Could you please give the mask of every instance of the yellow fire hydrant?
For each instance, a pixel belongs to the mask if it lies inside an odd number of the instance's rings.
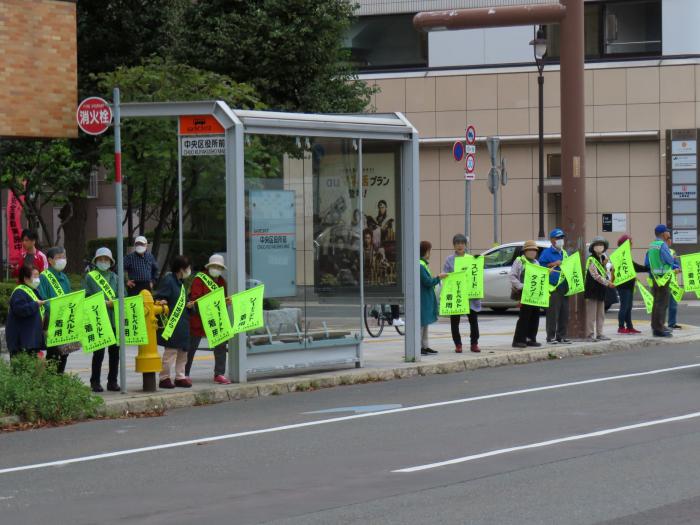
[[[157,350],[157,340],[156,333],[158,325],[157,316],[169,314],[168,306],[156,304],[150,291],[146,290],[140,292],[144,301],[146,328],[148,336],[148,344],[138,346],[138,354],[135,359],[136,362],[135,367],[136,372],[143,374],[143,390],[147,392],[156,392],[156,373],[161,370],[161,358]]]

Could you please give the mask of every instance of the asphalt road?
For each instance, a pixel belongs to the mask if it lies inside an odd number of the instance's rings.
[[[676,524],[700,522],[700,399],[700,348],[678,345],[598,356],[338,388],[172,411],[161,418],[96,421],[59,428],[0,434],[0,521],[3,525],[45,523],[72,524],[189,524],[196,523],[355,524]]]

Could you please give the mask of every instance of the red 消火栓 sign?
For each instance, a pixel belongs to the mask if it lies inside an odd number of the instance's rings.
[[[112,121],[112,111],[109,105],[104,99],[97,97],[89,97],[81,102],[78,107],[76,114],[77,122],[80,129],[84,132],[91,135],[99,135],[105,132],[109,127]]]

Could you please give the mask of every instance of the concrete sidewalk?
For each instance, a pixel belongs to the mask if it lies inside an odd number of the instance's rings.
[[[551,359],[637,349],[660,344],[679,344],[700,341],[700,327],[684,325],[682,330],[676,331],[673,338],[652,338],[647,325],[640,336],[616,335],[617,322],[611,319],[606,320],[606,331],[611,340],[597,343],[579,342],[569,345],[544,345],[540,348],[512,349],[511,344],[517,315],[484,315],[479,319],[481,333],[480,344],[483,353],[475,354],[468,351],[462,354],[455,354],[448,321],[431,325],[431,347],[440,352],[434,356],[424,356],[419,363],[406,363],[403,357],[403,339],[389,326],[378,339],[366,339],[364,346],[364,365],[362,369],[350,368],[315,371],[289,377],[253,380],[245,384],[217,385],[212,382],[213,355],[205,350],[198,352],[191,375],[194,385],[191,389],[178,389],[147,393],[141,392],[141,376],[133,371],[136,348],[128,348],[128,394],[104,392],[105,405],[104,414],[117,415],[155,411],[273,395],[375,381],[383,381],[423,375],[452,373],[481,368],[520,364]],[[68,371],[76,372],[88,383],[90,356],[76,353],[70,357]],[[462,332],[463,341],[468,344],[468,324],[465,319]],[[103,367],[103,385],[105,381],[106,361]],[[542,318],[540,336],[544,340]]]

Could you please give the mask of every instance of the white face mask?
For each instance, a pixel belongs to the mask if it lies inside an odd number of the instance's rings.
[[[555,242],[555,247],[559,249],[562,249],[564,245],[564,239],[556,239]]]
[[[67,263],[67,259],[63,258],[61,259],[56,259],[54,263],[54,267],[57,271],[61,272],[62,271],[66,268]]]
[[[102,271],[107,271],[111,267],[111,263],[106,261],[98,261],[96,264],[97,268]]]
[[[212,277],[216,279],[222,275],[222,273],[220,269],[211,267],[212,268],[209,268],[208,272],[210,275]]]
[[[602,254],[605,250],[605,247],[600,245],[598,245],[594,246],[594,252],[598,254]]]
[[[146,247],[142,245],[137,245],[135,248],[135,252],[138,254],[144,254],[146,251]]]
[[[35,278],[31,280],[30,287],[33,289],[38,289],[38,288],[40,285],[40,280],[39,278]]]

